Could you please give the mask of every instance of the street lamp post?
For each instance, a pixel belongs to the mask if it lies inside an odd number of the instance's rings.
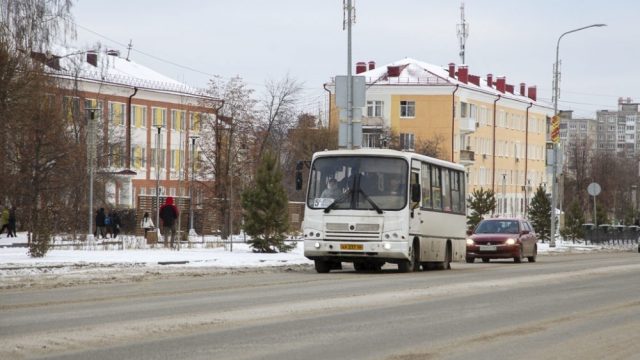
[[[89,208],[88,213],[89,217],[88,226],[88,236],[93,236],[93,194],[94,190],[93,188],[96,153],[95,155],[96,148],[95,144],[96,128],[95,118],[96,112],[100,110],[99,108],[88,108],[84,109],[88,112],[87,129],[87,157],[89,181],[89,191],[88,198]]]
[[[155,161],[156,179],[156,210],[155,208],[156,216],[156,225],[158,230],[160,229],[159,204],[159,193],[160,189],[159,185],[160,173],[160,154],[161,134],[162,124],[157,124],[156,151]]]
[[[190,225],[189,236],[194,235],[193,236],[197,235],[194,228],[194,224],[193,201],[193,185],[195,170],[195,146],[196,140],[200,137],[193,135],[189,137],[192,141],[191,150],[191,159],[190,157],[191,164],[191,168],[189,186],[189,195],[190,221]]]
[[[552,177],[551,191],[552,195],[550,221],[551,219],[550,230],[550,247],[556,247],[555,238],[556,225],[555,216],[555,210],[557,206],[557,174],[558,146],[554,141],[553,146],[553,154]],[[607,25],[605,24],[593,24],[591,25],[571,30],[561,34],[557,41],[556,50],[556,54],[554,68],[553,93],[554,107],[554,116],[558,116],[559,79],[559,49],[560,41],[565,35],[590,28],[595,27],[602,27]]]

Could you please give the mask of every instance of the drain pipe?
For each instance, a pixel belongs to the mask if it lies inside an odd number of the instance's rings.
[[[127,107],[126,126],[126,138],[125,142],[126,142],[125,146],[127,153],[125,157],[126,161],[126,169],[131,169],[131,125],[132,127],[131,120],[131,116],[132,98],[138,93],[138,88],[134,86],[134,90],[133,94],[128,97]]]
[[[457,85],[452,93],[452,127],[451,138],[452,142],[451,147],[451,162],[454,162],[454,144],[455,116],[455,94],[458,90],[459,88],[459,84],[455,84]]]
[[[525,174],[524,179],[525,198],[524,202],[525,206],[524,212],[526,217],[528,211],[528,193],[529,189],[527,188],[528,170],[528,151],[529,129],[529,110],[533,105],[532,101],[526,109],[525,124],[526,124],[525,135]]]
[[[496,103],[501,99],[501,95],[499,93],[498,96],[494,101],[493,106],[493,139],[492,168],[492,190],[495,195],[495,179],[496,171],[495,167],[496,161],[496,116],[497,108]]]

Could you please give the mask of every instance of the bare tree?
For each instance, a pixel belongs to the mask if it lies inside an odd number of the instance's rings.
[[[264,113],[261,138],[258,154],[263,154],[268,147],[278,154],[281,152],[283,142],[288,134],[288,130],[295,124],[296,117],[295,108],[302,90],[302,84],[288,76],[279,81],[267,81],[266,86],[266,90],[262,104]]]

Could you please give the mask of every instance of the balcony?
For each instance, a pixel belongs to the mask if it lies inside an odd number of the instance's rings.
[[[475,161],[475,152],[470,150],[460,150],[460,158],[459,163],[465,166],[472,165]]]
[[[461,118],[460,121],[460,131],[462,134],[466,134],[475,132],[477,127],[476,120],[477,119],[469,117],[467,118]]]

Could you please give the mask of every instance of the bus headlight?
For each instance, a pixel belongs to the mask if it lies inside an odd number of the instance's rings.
[[[386,250],[390,250],[391,248],[391,244],[386,242],[383,244],[383,248]]]
[[[470,239],[472,238],[467,238],[466,240],[466,244],[469,245],[474,245],[474,240]]]
[[[510,238],[506,240],[505,244],[510,245],[514,245],[516,242],[516,240],[512,238]]]
[[[315,248],[318,249],[320,248],[321,244],[319,242],[315,242],[314,245]]]

